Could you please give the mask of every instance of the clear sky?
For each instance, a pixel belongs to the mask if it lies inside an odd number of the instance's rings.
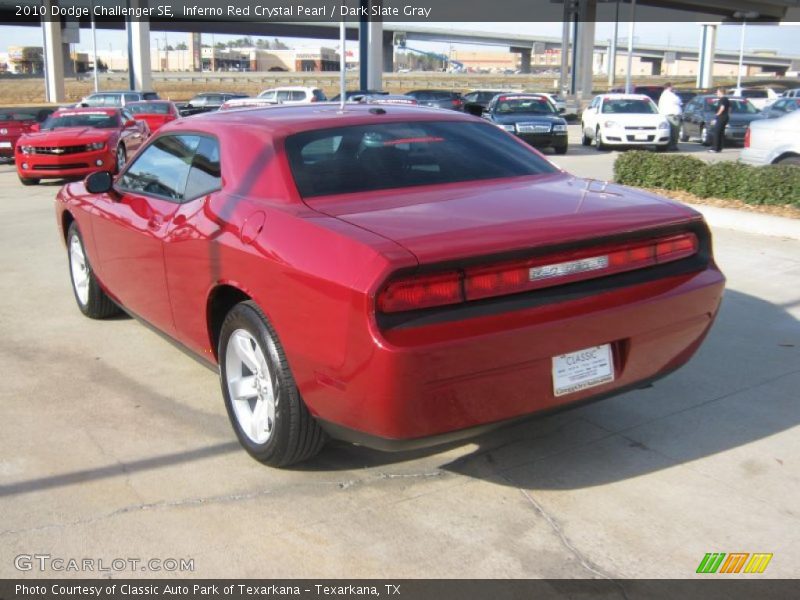
[[[748,25],[745,46],[747,50],[774,50],[781,54],[800,55],[800,22],[788,25]],[[694,47],[699,43],[700,26],[693,23],[637,23],[634,37],[643,42],[657,44]],[[492,22],[486,23],[457,23],[447,24],[448,28],[456,29],[508,33],[526,33],[557,37],[561,35],[561,23],[556,23]],[[0,51],[4,51],[7,46],[41,45],[41,30],[33,27],[0,26]],[[717,48],[722,49],[739,49],[740,25],[725,25],[719,28]],[[98,49],[124,50],[126,46],[125,37],[118,31],[98,30]],[[613,23],[598,23],[596,27],[596,40],[607,40],[613,35]],[[280,38],[289,45],[321,43],[329,46],[337,44],[332,40],[315,42],[311,40],[297,40],[290,38]],[[88,29],[82,29],[79,50],[91,50],[91,35]],[[446,49],[446,44],[414,42],[414,46],[427,50],[442,51]],[[167,33],[168,43],[172,45],[188,40],[187,34],[177,33]],[[619,23],[619,38],[627,37],[628,23]],[[224,41],[240,36],[215,35],[215,42]],[[164,33],[159,31],[158,38],[164,40]],[[441,24],[433,23],[431,27],[441,27]],[[467,48],[478,47],[462,45]]]

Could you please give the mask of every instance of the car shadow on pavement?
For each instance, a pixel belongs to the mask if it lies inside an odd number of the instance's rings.
[[[446,457],[459,456],[437,467],[446,471],[507,484],[506,473],[513,471],[516,486],[521,478],[533,489],[576,489],[607,484],[708,457],[766,438],[799,425],[800,413],[796,409],[796,391],[800,385],[800,321],[777,306],[737,291],[727,291],[718,319],[697,355],[684,368],[646,388],[502,428],[474,439],[435,448],[401,453],[385,453],[339,443],[330,444],[317,459],[298,466],[298,470],[331,471],[373,467],[421,459],[441,453]],[[449,451],[469,444],[477,447],[462,454]]]
[[[715,326],[697,355],[683,368],[651,387],[545,416],[531,418],[473,439],[410,452],[386,453],[339,442],[330,442],[320,455],[307,462],[290,468],[295,472],[320,473],[353,471],[407,463],[504,485],[523,486],[533,489],[572,489],[598,486],[643,475],[725,452],[788,430],[800,423],[800,413],[796,409],[796,391],[800,386],[800,322],[781,307],[739,292],[728,290]],[[116,477],[129,477],[143,471],[185,465],[226,454],[245,453],[236,441],[225,441],[183,451],[19,481],[0,486],[0,497],[19,495]]]

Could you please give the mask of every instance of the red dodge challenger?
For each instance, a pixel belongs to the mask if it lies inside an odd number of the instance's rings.
[[[151,133],[155,132],[162,126],[167,123],[180,118],[180,114],[175,104],[171,101],[159,100],[150,100],[130,103],[125,106],[132,114],[135,120],[140,121],[144,121],[148,126]]]
[[[237,437],[254,458],[278,467],[307,459],[319,452],[328,435],[382,449],[414,448],[467,436],[515,419],[644,386],[689,361],[710,329],[720,304],[725,280],[713,260],[710,233],[701,216],[690,208],[645,192],[582,180],[558,169],[534,149],[484,120],[461,113],[412,107],[315,104],[211,113],[166,124],[116,177],[102,171],[60,189],[56,214],[68,252],[71,281],[79,309],[90,318],[103,318],[123,309],[162,332],[219,371],[223,397]]]
[[[93,172],[105,170],[117,172],[124,166],[128,156],[137,150],[150,134],[147,124],[135,120],[130,112],[125,109],[113,108],[70,108],[57,110],[39,126],[34,125],[30,132],[21,136],[16,145],[15,160],[19,178],[23,185],[38,184],[42,178],[66,178],[86,175]]]

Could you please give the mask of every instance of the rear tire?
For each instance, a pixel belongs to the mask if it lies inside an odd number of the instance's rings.
[[[40,179],[36,178],[26,178],[19,176],[19,180],[23,186],[28,186],[37,185],[40,183]]]
[[[781,165],[789,165],[800,166],[800,156],[789,156],[784,158],[783,158],[775,163]]]
[[[70,276],[73,292],[80,311],[86,316],[93,319],[102,319],[113,315],[119,312],[119,308],[101,288],[96,278],[86,255],[82,238],[76,223],[73,222],[68,229],[67,242]]]
[[[246,301],[235,306],[227,315],[221,327],[218,353],[222,391],[230,421],[241,444],[254,459],[274,467],[282,467],[308,460],[320,452],[326,441],[327,436],[307,409],[299,393],[282,347],[273,328],[260,308],[253,301]]]
[[[699,134],[700,140],[702,145],[707,147],[711,145],[711,139],[708,130],[705,126],[701,126]]]

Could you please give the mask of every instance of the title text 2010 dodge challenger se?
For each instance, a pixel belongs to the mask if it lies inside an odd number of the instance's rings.
[[[640,386],[683,365],[697,349],[717,315],[725,280],[713,261],[709,231],[698,213],[668,200],[617,186],[597,187],[561,171],[527,145],[481,119],[454,112],[404,107],[318,105],[247,109],[206,115],[167,124],[138,152],[116,178],[101,172],[58,192],[57,215],[68,249],[72,287],[82,313],[100,319],[123,307],[219,369],[226,407],[240,442],[255,458],[277,467],[307,459],[319,451],[328,435],[384,449],[414,447],[464,436],[508,420]]]

